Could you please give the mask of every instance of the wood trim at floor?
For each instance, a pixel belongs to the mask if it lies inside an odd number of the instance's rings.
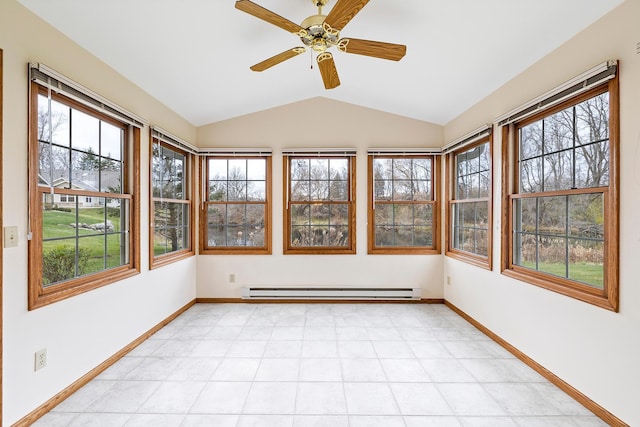
[[[196,298],[196,303],[242,303],[253,304],[257,303],[270,304],[349,304],[444,304],[446,300],[435,298],[425,298],[418,300],[343,300],[321,299],[253,299],[231,298]]]
[[[618,427],[630,427],[625,423],[603,407],[569,384],[525,354],[473,318],[450,302],[445,300],[444,303],[446,305],[498,344],[511,353],[546,379],[555,385],[575,400],[604,421],[611,426]]]
[[[99,365],[87,373],[37,408],[12,425],[12,427],[27,427],[31,425],[67,398],[85,385],[119,360],[143,342],[195,304],[196,300],[194,299],[156,325]]]

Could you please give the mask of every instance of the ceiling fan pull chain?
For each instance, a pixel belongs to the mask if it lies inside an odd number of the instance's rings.
[[[310,50],[310,69],[313,70],[313,50]]]

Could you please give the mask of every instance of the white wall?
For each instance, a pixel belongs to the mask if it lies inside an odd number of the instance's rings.
[[[640,200],[638,196],[640,188],[640,55],[636,55],[636,43],[640,41],[640,1],[628,0],[619,7],[450,123],[445,126],[445,140],[449,141],[487,122],[592,67],[608,59],[620,59],[620,110],[621,171],[620,312],[615,313],[500,275],[500,202],[501,134],[497,131],[495,140],[494,225],[494,271],[489,272],[446,257],[444,263],[445,276],[451,276],[451,286],[443,284],[446,299],[454,304],[630,425],[640,425],[640,412],[638,386],[640,378],[640,288],[638,281],[640,274],[640,231],[639,224]]]
[[[148,184],[143,182],[140,195],[142,206],[142,273],[132,278],[32,311],[27,311],[27,247],[26,234],[28,221],[27,132],[28,127],[27,110],[27,62],[42,62],[146,119],[188,140],[195,141],[195,128],[32,14],[14,0],[1,0],[0,5],[0,46],[4,51],[4,87],[3,220],[5,226],[19,226],[19,247],[5,249],[3,260],[4,315],[3,382],[3,426],[11,425],[194,298],[195,292],[196,257],[148,272],[148,233],[146,227],[148,215]],[[34,373],[34,352],[42,348],[48,349],[48,363],[45,369]],[[148,129],[142,131],[142,177],[148,176]]]
[[[395,255],[367,255],[367,148],[379,147],[438,147],[442,145],[443,127],[324,98],[315,98],[198,128],[197,140],[200,147],[273,147],[273,151],[273,255],[239,256],[201,255],[198,261],[198,297],[236,298],[240,296],[242,287],[248,285],[302,285],[420,287],[424,298],[442,298],[442,257],[438,255],[399,256]],[[341,147],[356,148],[358,152],[356,167],[356,255],[325,255],[319,256],[283,255],[283,197],[282,148]],[[236,274],[236,283],[229,283],[230,273]]]

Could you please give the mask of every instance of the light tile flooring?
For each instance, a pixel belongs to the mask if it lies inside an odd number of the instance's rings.
[[[36,426],[151,426],[155,427],[228,426],[346,427],[483,426],[601,426],[606,424],[495,343],[444,305],[368,304],[197,304],[176,319],[38,421]]]

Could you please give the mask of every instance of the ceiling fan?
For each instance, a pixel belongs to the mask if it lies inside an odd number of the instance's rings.
[[[265,70],[305,52],[307,47],[318,53],[316,60],[326,89],[332,89],[340,85],[339,78],[332,54],[326,50],[335,45],[341,52],[356,54],[397,61],[403,58],[406,52],[406,46],[397,44],[351,38],[340,38],[340,32],[370,0],[338,0],[328,15],[322,15],[322,8],[327,4],[328,0],[311,0],[318,9],[318,13],[308,17],[299,25],[249,0],[238,0],[235,4],[235,8],[279,27],[298,36],[304,45],[287,50],[250,67],[254,71],[260,72]]]

